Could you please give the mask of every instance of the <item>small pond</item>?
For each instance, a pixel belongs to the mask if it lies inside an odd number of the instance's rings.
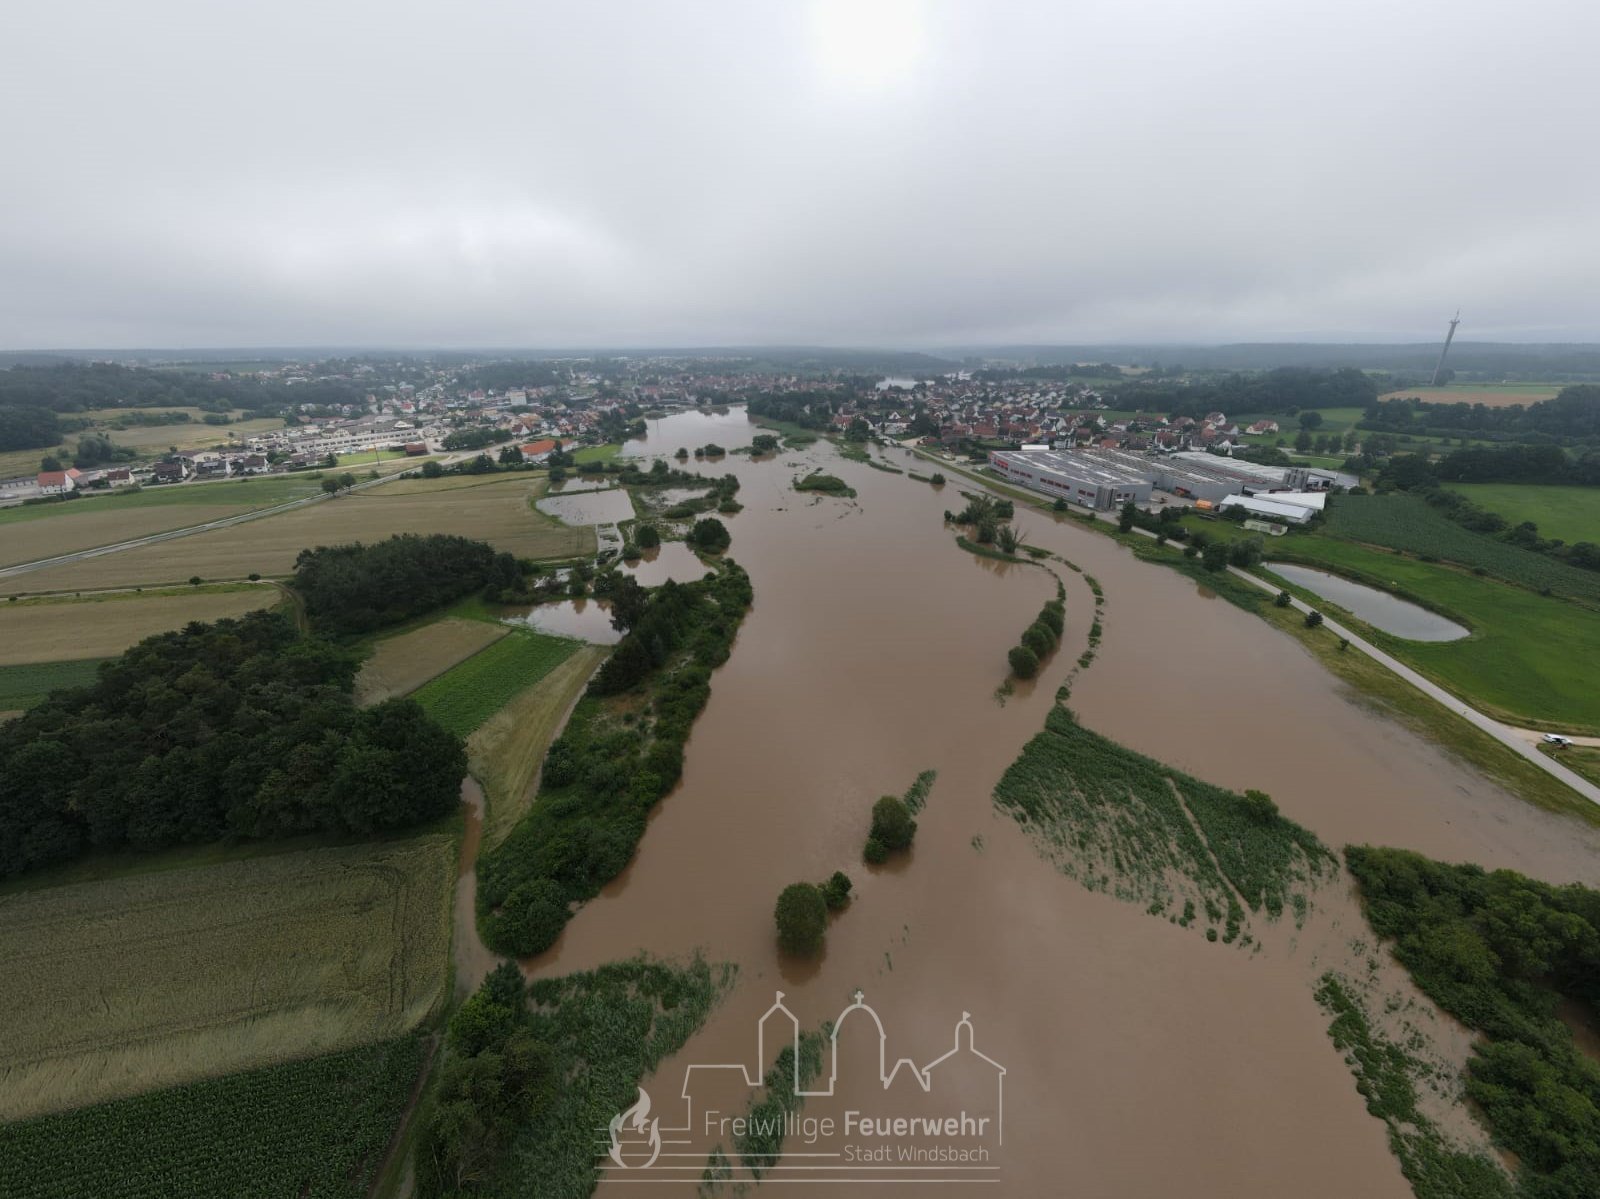
[[[612,627],[608,602],[586,598],[578,598],[541,604],[533,607],[523,616],[511,618],[511,623],[521,624],[546,633],[575,638],[597,644],[616,644],[622,635]]]
[[[660,546],[642,551],[643,557],[636,562],[621,561],[620,569],[631,576],[642,586],[653,587],[670,580],[682,583],[697,580],[709,573],[709,568],[682,542],[665,542]]]
[[[1471,631],[1455,622],[1419,606],[1379,590],[1324,571],[1295,565],[1267,562],[1265,567],[1285,580],[1341,607],[1380,630],[1408,640],[1436,642],[1456,640],[1468,636]]]

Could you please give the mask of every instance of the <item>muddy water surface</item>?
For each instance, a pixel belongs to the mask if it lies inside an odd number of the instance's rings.
[[[943,1184],[938,1193],[1110,1196],[1404,1196],[1410,1192],[1327,1033],[1308,980],[1362,928],[1345,885],[1328,888],[1305,935],[1278,929],[1259,954],[1212,944],[1056,874],[990,801],[995,781],[1034,733],[1083,644],[1094,603],[1081,576],[1068,572],[1068,635],[1036,683],[999,702],[1006,651],[1056,585],[1047,573],[971,557],[957,548],[940,512],[960,504],[958,479],[942,490],[846,461],[824,444],[765,463],[729,457],[746,510],[729,519],[734,556],[751,574],[757,599],[690,741],[682,785],[658,807],[632,866],[574,919],[553,951],[525,964],[535,974],[567,972],[645,951],[738,962],[741,982],[699,1035],[644,1084],[666,1116],[679,1117],[686,1065],[741,1062],[757,1072],[755,1025],[778,991],[805,1026],[838,1016],[858,988],[883,1021],[886,1057],[925,1064],[950,1048],[966,1011],[976,1049],[1004,1066],[1005,1138],[997,1185]],[[1072,704],[1089,727],[1216,783],[1263,788],[1331,845],[1364,840],[1518,868],[1553,880],[1593,877],[1595,835],[1521,804],[1348,698],[1298,645],[1225,602],[1199,603],[1193,584],[1076,525],[1025,512],[1017,522],[1031,542],[1075,559],[1105,588],[1104,639],[1094,665],[1075,682]],[[820,880],[839,868],[856,880],[855,902],[834,921],[820,962],[787,962],[773,945],[771,907],[784,884]],[[911,855],[881,870],[859,862],[871,802],[931,767],[939,772]],[[887,1102],[859,1063],[876,1060],[876,1031],[852,1015],[840,1036],[856,1080],[806,1104],[806,1115],[834,1115]],[[980,1074],[901,1096],[897,1111],[991,1103],[994,1078]],[[738,444],[727,419],[688,415],[651,425],[657,445]],[[826,467],[859,491],[857,501],[798,496],[788,485],[796,465]],[[725,1071],[695,1088],[696,1112],[742,1113],[750,1093]],[[697,1179],[706,1151],[730,1137],[698,1125],[676,1150]],[[801,1194],[877,1194],[863,1183],[824,1186],[796,1168],[782,1177]],[[632,1193],[620,1177],[603,1183],[601,1195]],[[810,1163],[791,1140],[785,1168]]]
[[[588,598],[578,598],[561,601],[547,602],[529,608],[523,616],[509,618],[514,623],[521,623],[538,630],[560,636],[573,637],[596,644],[611,645],[620,640],[622,634],[611,625],[610,607],[607,601]]]
[[[657,547],[642,551],[642,557],[636,561],[622,561],[619,568],[644,586],[656,586],[669,580],[680,582],[694,581],[709,573],[709,569],[684,542],[666,542]]]

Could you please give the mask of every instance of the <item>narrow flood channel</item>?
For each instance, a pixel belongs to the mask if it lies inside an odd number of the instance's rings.
[[[954,475],[943,489],[846,461],[825,443],[754,462],[739,454],[705,470],[738,474],[745,511],[728,519],[733,557],[751,573],[756,600],[688,745],[682,783],[656,810],[630,868],[578,914],[552,951],[523,965],[534,976],[584,969],[641,952],[739,963],[740,983],[699,1034],[644,1084],[664,1118],[679,1119],[687,1065],[742,1062],[757,1073],[755,1024],[779,991],[805,1028],[838,1016],[859,988],[884,1022],[886,1057],[925,1063],[949,1049],[964,1011],[977,1049],[1006,1068],[1000,1185],[944,1185],[939,1192],[1032,1196],[1405,1197],[1410,1191],[1332,1042],[1308,984],[1320,961],[1366,933],[1347,888],[1326,887],[1303,937],[1281,929],[1258,954],[1212,944],[1056,874],[990,800],[995,782],[1033,734],[1084,645],[1094,603],[1083,577],[1067,571],[1067,636],[1036,682],[1001,701],[1007,651],[1055,587],[1047,573],[974,557],[960,550],[940,517],[971,485]],[[1028,541],[1076,561],[1105,588],[1104,641],[1070,699],[1086,726],[1217,784],[1263,789],[1331,846],[1372,841],[1565,881],[1593,875],[1598,840],[1590,830],[1518,802],[1399,727],[1351,701],[1299,645],[1226,602],[1198,602],[1193,584],[1073,522],[1025,511],[1015,522]],[[782,886],[843,870],[855,881],[854,903],[831,921],[826,952],[816,963],[787,961],[775,948],[771,909]],[[863,866],[860,851],[875,798],[904,791],[923,769],[939,770],[910,856],[883,869]],[[688,414],[651,423],[647,453],[716,441],[731,448],[754,431],[737,408],[727,418]],[[696,1111],[742,1115],[751,1095],[725,1071],[695,1091]],[[857,489],[855,501],[797,495],[789,480],[822,467]],[[993,1075],[945,1084],[934,1111],[989,1102]],[[875,1058],[877,1033],[853,1016],[840,1037],[854,1066]],[[832,1097],[809,1100],[804,1115],[843,1117],[865,1094],[841,1082]],[[698,1126],[678,1149],[697,1170],[725,1134]],[[802,1194],[876,1194],[864,1185],[806,1184],[798,1171],[780,1177]],[[607,1178],[600,1195],[632,1194],[622,1178]],[[916,1114],[933,1100],[913,1093],[898,1110]],[[922,474],[940,468],[891,449]]]

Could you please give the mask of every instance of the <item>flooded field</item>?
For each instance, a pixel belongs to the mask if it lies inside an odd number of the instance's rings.
[[[689,582],[703,577],[710,569],[682,542],[667,542],[642,552],[642,557],[637,561],[631,562],[623,560],[619,567],[643,586],[656,586],[670,579],[679,582]]]
[[[586,598],[544,603],[531,607],[523,616],[510,618],[513,623],[519,623],[546,633],[577,638],[594,644],[611,645],[620,640],[621,634],[611,626],[609,605],[606,601]]]
[[[758,1076],[772,1061],[757,1061],[756,1027],[778,992],[803,1029],[840,1016],[859,989],[884,1028],[853,1012],[842,1024],[840,1074],[832,1096],[809,1099],[804,1115],[836,1118],[886,1102],[871,1068],[906,1057],[922,1066],[964,1042],[1004,1067],[1004,1145],[989,1166],[937,1189],[955,1194],[1240,1197],[1409,1195],[1380,1123],[1368,1115],[1311,994],[1314,975],[1349,958],[1351,938],[1369,937],[1344,880],[1322,888],[1304,933],[1276,927],[1258,952],[1215,944],[1057,874],[990,798],[1001,774],[1036,731],[1085,642],[1095,607],[1084,576],[1059,567],[1067,588],[1066,637],[1035,680],[1002,697],[1007,651],[1056,587],[1048,572],[974,557],[958,549],[940,513],[960,504],[961,479],[940,489],[848,461],[824,443],[762,463],[736,455],[703,470],[739,474],[744,511],[728,519],[733,557],[751,573],[756,599],[687,747],[683,783],[658,806],[630,868],[575,917],[553,950],[524,964],[534,977],[586,968],[644,951],[739,963],[740,983],[704,1029],[645,1083],[664,1122],[681,1120],[687,1066],[742,1063]],[[1346,695],[1297,644],[1224,601],[1200,602],[1193,584],[1071,521],[1028,512],[1015,522],[1030,543],[1074,560],[1105,588],[1104,637],[1093,665],[1074,682],[1071,704],[1086,726],[1215,784],[1261,788],[1332,847],[1365,841],[1522,870],[1557,882],[1593,877],[1598,837],[1587,828],[1526,806]],[[803,964],[783,957],[773,941],[772,904],[786,883],[822,880],[841,869],[855,881],[854,902],[831,922],[824,956]],[[911,854],[878,869],[860,862],[872,802],[929,768],[938,772]],[[703,1114],[743,1115],[752,1095],[733,1071],[697,1080],[692,1126],[674,1148],[696,1180],[712,1146],[734,1146]],[[646,453],[747,441],[754,429],[737,409],[724,418],[691,413],[652,423]],[[993,1070],[899,1092],[898,1112],[977,1110],[994,1101]],[[803,1195],[876,1194],[863,1182],[826,1186],[801,1170],[808,1147],[791,1138],[778,1178]],[[854,501],[796,494],[789,479],[816,467],[838,475],[859,493]],[[938,468],[892,449],[888,460],[925,472]],[[604,1197],[633,1193],[618,1176],[601,1184]]]
[[[726,450],[749,445],[758,427],[748,420],[742,406],[720,410],[691,410],[647,421],[647,435],[623,443],[621,456],[633,458],[660,457],[670,459],[680,447],[692,454],[696,448],[709,444],[719,445]],[[719,467],[732,459],[713,459],[709,464],[690,458],[684,469],[699,469],[708,474],[727,473]]]
[[[1379,590],[1328,572],[1291,564],[1266,562],[1265,567],[1286,581],[1340,606],[1376,628],[1402,638],[1419,641],[1448,641],[1461,639],[1471,634],[1469,629],[1432,611]]]
[[[619,488],[585,487],[550,494],[536,501],[538,510],[570,526],[608,524],[633,518],[634,512],[628,492]]]

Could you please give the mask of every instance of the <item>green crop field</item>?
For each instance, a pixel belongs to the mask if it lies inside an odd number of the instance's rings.
[[[1591,487],[1525,484],[1451,484],[1449,488],[1464,495],[1482,508],[1500,515],[1513,525],[1529,520],[1536,524],[1542,537],[1562,540],[1570,544],[1582,541],[1600,543],[1600,488]]]
[[[51,691],[56,689],[86,686],[94,681],[98,665],[105,659],[78,659],[78,660],[8,665],[0,665],[0,712],[20,711],[35,706]]]
[[[580,448],[573,452],[573,457],[576,463],[604,462],[616,458],[620,453],[623,447],[618,444],[607,444],[598,446],[587,446]]]
[[[17,1124],[0,1125],[0,1193],[11,1199],[151,1199],[156,1196],[363,1199],[404,1110],[425,1053],[420,1037],[412,1036],[353,1050],[241,1073]]]
[[[446,998],[455,853],[451,836],[432,834],[400,841],[292,851],[195,867],[127,874],[98,881],[9,891],[0,897],[0,1115],[0,1120],[22,1119],[403,1035],[425,1018]]]
[[[1600,731],[1600,694],[1592,685],[1590,662],[1600,661],[1600,613],[1583,606],[1508,585],[1439,563],[1431,563],[1324,536],[1293,535],[1268,543],[1267,557],[1326,567],[1381,588],[1415,598],[1469,625],[1472,635],[1459,641],[1425,643],[1399,639],[1373,629],[1368,635],[1375,644],[1486,711],[1511,723],[1563,729]],[[1227,526],[1212,525],[1213,536]]]
[[[1591,603],[1600,601],[1600,573],[1582,570],[1549,557],[1464,528],[1418,497],[1402,494],[1376,496],[1355,495],[1334,497],[1328,506],[1325,529],[1330,537],[1399,549],[1458,563],[1470,568],[1480,567],[1500,579],[1537,590],[1547,588],[1559,595],[1575,597]]]
[[[520,691],[538,681],[581,646],[580,642],[519,629],[491,644],[416,690],[413,696],[439,724],[464,737],[473,732]]]

